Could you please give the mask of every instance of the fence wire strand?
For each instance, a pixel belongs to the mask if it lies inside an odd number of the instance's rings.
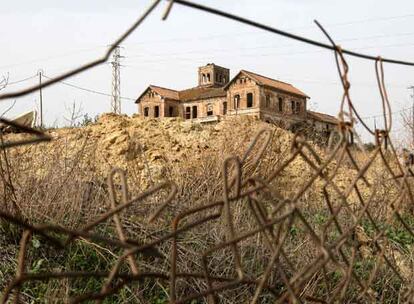
[[[23,285],[43,281],[94,278],[102,281],[100,291],[68,296],[68,303],[79,303],[94,300],[99,303],[120,292],[125,286],[139,285],[146,281],[161,281],[168,285],[169,303],[190,303],[194,300],[204,300],[210,303],[218,303],[222,294],[242,287],[251,290],[250,303],[261,303],[263,294],[272,295],[274,303],[343,303],[349,292],[356,291],[358,301],[374,303],[383,301],[375,289],[375,282],[386,269],[400,284],[400,302],[412,303],[414,296],[413,273],[403,273],[391,247],[391,240],[385,228],[378,224],[372,212],[378,189],[382,187],[383,180],[370,180],[366,173],[380,162],[384,174],[390,175],[393,189],[398,193],[388,206],[407,234],[414,238],[413,227],[405,221],[401,212],[403,204],[413,206],[412,170],[402,164],[390,137],[392,125],[392,112],[385,82],[384,62],[397,64],[414,65],[409,62],[355,53],[341,48],[320,24],[316,22],[331,44],[325,44],[300,37],[224,12],[183,0],[169,0],[162,19],[169,16],[177,4],[221,16],[332,51],[343,88],[335,140],[330,140],[330,148],[324,156],[299,133],[293,138],[288,157],[273,169],[267,178],[256,174],[247,175],[245,171],[247,161],[251,172],[256,172],[269,150],[272,134],[271,130],[263,129],[254,137],[242,156],[233,155],[222,159],[222,187],[221,198],[202,205],[195,205],[179,212],[171,221],[171,230],[149,241],[128,238],[125,233],[126,228],[122,213],[133,207],[138,208],[143,201],[156,197],[165,197],[154,212],[146,217],[148,224],[167,217],[165,210],[179,203],[177,199],[178,188],[173,181],[155,184],[134,198],[130,198],[126,173],[118,168],[108,173],[109,205],[106,212],[77,230],[54,224],[34,224],[16,214],[0,209],[0,219],[23,229],[15,274],[3,292],[1,303],[21,302]],[[27,255],[30,239],[35,234],[63,252],[72,243],[82,239],[92,243],[118,248],[118,256],[109,271],[73,271],[69,269],[36,273],[27,270]],[[349,67],[345,56],[356,56],[375,61],[375,69],[384,121],[384,130],[370,129],[359,114],[350,96]],[[212,223],[218,224],[226,232],[224,240],[198,252],[201,269],[186,271],[180,269],[179,261],[185,259],[180,247],[190,232]],[[290,185],[295,191],[292,197],[287,198],[277,193],[272,185],[298,158],[307,165],[311,174],[303,185]],[[317,253],[304,267],[299,267],[292,258],[286,244],[290,234],[299,224]],[[308,191],[317,181],[321,181],[320,188],[329,217],[317,228],[304,212],[302,203]],[[45,88],[106,61],[114,48],[132,33],[159,4],[158,0],[110,47],[104,57],[43,83],[40,87]],[[358,121],[375,137],[376,147],[362,163],[356,156],[354,138],[358,137],[353,127]],[[266,267],[259,274],[247,268],[241,248],[245,241],[256,239],[256,250],[265,249],[267,256],[258,253],[257,259],[267,259]],[[15,142],[1,142],[0,150],[52,139],[45,132],[25,127],[2,118],[1,122],[36,137]],[[212,256],[221,250],[228,250],[233,273],[219,273],[211,267]],[[249,212],[249,222],[256,224],[247,230],[235,226],[235,207],[242,203]],[[352,168],[356,174],[342,188],[335,179],[342,168]],[[110,238],[94,231],[98,226],[113,220],[117,234]],[[22,96],[38,90],[40,85],[18,91],[0,95],[0,100]],[[204,290],[183,294],[183,282],[203,282]],[[160,261],[168,263],[168,271],[147,271],[143,263],[150,263],[155,270]],[[369,240],[364,240],[363,221],[368,221],[373,230]],[[362,249],[371,251],[372,258],[368,260],[361,259]],[[120,200],[117,195],[116,176],[118,176],[121,191]],[[365,278],[358,270],[365,265],[368,269]],[[318,283],[323,287],[323,292],[311,287]],[[362,188],[370,189],[368,197],[362,193]],[[167,256],[159,248],[169,247]],[[344,225],[344,213],[349,223]]]

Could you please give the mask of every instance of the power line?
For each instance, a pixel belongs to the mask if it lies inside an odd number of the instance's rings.
[[[405,112],[413,109],[413,107],[407,107],[409,108],[404,108],[400,110],[389,113],[385,113],[385,117],[386,116],[397,114],[403,113]],[[383,112],[382,114],[379,114],[363,117],[360,118],[366,120],[368,119],[372,119],[382,117],[384,116]]]
[[[17,80],[12,82],[8,82],[7,85],[12,85],[20,83],[36,78],[38,76],[37,74],[20,80]]]
[[[169,61],[172,59],[179,60],[188,61],[188,58],[184,58],[176,57],[171,58],[171,56],[181,55],[196,54],[204,54],[207,52],[222,52],[227,55],[219,55],[222,56],[229,56],[233,57],[238,54],[233,51],[226,48],[221,49],[203,50],[197,50],[181,52],[171,53],[144,54],[134,55],[130,56],[126,56],[126,58],[131,58],[144,57],[148,56],[152,57],[156,56],[165,58],[160,60]],[[248,54],[239,54],[239,56],[244,57],[257,57],[280,56],[289,56],[305,54],[315,54],[323,52],[323,50],[305,50],[303,51],[276,53]],[[414,44],[413,42],[409,43],[390,44],[380,45],[370,45],[354,48],[352,50],[362,50],[376,48],[400,47],[413,46]],[[237,50],[248,50],[263,49],[263,47],[259,47],[245,48],[242,47]],[[282,47],[266,47],[264,48],[275,49],[290,47],[286,45]],[[150,61],[140,61],[140,63],[147,63],[160,62],[157,60]],[[193,58],[196,60],[202,60],[205,58]],[[205,60],[210,60],[206,58]]]
[[[257,28],[261,29],[265,31],[318,47],[333,51],[337,51],[337,48],[331,44],[321,42],[302,36],[297,35],[272,27],[232,14],[209,7],[183,0],[174,0],[175,4],[188,7],[215,15]],[[73,69],[54,78],[42,84],[43,89],[44,88],[73,76],[107,61],[116,46],[123,42],[145,19],[155,8],[160,2],[160,0],[155,0],[148,9],[121,35],[114,42],[111,47],[109,47],[104,56]],[[29,94],[39,89],[39,85],[35,85],[15,92],[0,94],[0,100],[19,97]],[[342,53],[352,56],[373,61],[378,61],[378,56],[373,56],[345,49],[342,49]],[[414,66],[414,62],[388,58],[382,58],[382,62],[403,65]]]
[[[326,49],[333,51],[336,51],[336,49],[333,45],[324,43],[302,36],[301,36],[259,23],[255,21],[229,13],[214,8],[191,2],[184,0],[175,0],[174,3],[188,7],[198,10],[207,12],[211,14],[219,16],[239,22],[248,25],[276,34],[298,41],[311,45]],[[373,56],[345,49],[342,49],[342,53],[355,57],[375,61],[379,60],[377,56]],[[382,58],[382,61],[395,64],[414,66],[414,62],[386,58]]]
[[[13,67],[18,66],[43,62],[66,57],[71,56],[74,54],[83,53],[81,52],[86,52],[102,48],[104,46],[97,46],[97,47],[85,49],[79,49],[64,53],[53,56],[54,55],[51,56],[40,58],[29,60],[25,62],[14,63],[2,66],[0,66],[0,69],[4,69]]]
[[[157,43],[166,43],[188,41],[192,41],[195,39],[202,40],[211,39],[234,36],[237,35],[256,35],[259,33],[251,31],[253,32],[237,33],[227,33],[211,35],[207,35],[195,37],[175,38],[155,40],[145,40],[141,42],[137,43],[140,47],[144,44]],[[383,21],[404,18],[414,17],[414,14],[410,14],[406,15],[403,15],[387,17],[372,18],[356,20],[347,22],[339,23],[326,24],[326,26],[331,27],[343,26],[357,24],[373,22],[378,21]],[[301,26],[288,28],[284,29],[287,30],[314,29],[309,26]],[[135,44],[128,44],[128,46],[135,45]],[[395,35],[400,35],[399,33]]]
[[[87,88],[72,84],[65,81],[57,81],[60,83],[70,87],[85,91],[91,93],[97,94],[99,95],[112,97],[112,94],[110,94],[102,92]],[[126,97],[124,97],[120,96],[121,99],[130,100],[136,101],[135,100],[137,99]],[[42,75],[42,76],[48,79],[54,79],[51,77],[49,77],[43,74]]]

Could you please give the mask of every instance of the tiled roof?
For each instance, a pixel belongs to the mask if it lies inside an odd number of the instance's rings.
[[[199,99],[204,99],[218,97],[224,97],[226,96],[226,92],[224,91],[223,87],[195,87],[190,89],[179,91],[179,96],[181,101],[189,101]]]
[[[256,81],[260,85],[262,85],[274,88],[279,90],[297,95],[308,98],[310,96],[308,96],[304,93],[292,85],[291,84],[280,81],[264,76],[249,71],[243,70],[241,70],[239,74],[242,73],[246,74],[249,77]]]
[[[151,85],[137,98],[136,103],[138,103],[141,97],[150,89],[165,98],[166,98],[183,102],[188,101],[194,100],[211,98],[218,97],[225,97],[226,93],[222,87],[196,87],[180,91],[170,89],[152,85]]]
[[[158,94],[165,98],[173,99],[178,101],[179,99],[178,91],[170,89],[157,86],[153,85],[151,85],[145,89],[143,93],[136,99],[135,103],[139,103],[142,96],[144,96],[148,90],[152,90]]]
[[[149,87],[158,94],[166,98],[177,100],[179,100],[179,92],[175,90],[170,89],[152,85],[149,86]]]
[[[251,72],[245,70],[241,70],[226,86],[222,87],[200,87],[200,86],[180,91],[170,89],[157,86],[151,85],[137,98],[136,103],[138,103],[141,97],[146,93],[148,89],[151,89],[163,97],[179,101],[189,101],[193,100],[220,97],[225,97],[228,85],[236,79],[241,72],[255,81],[260,85],[271,87],[279,90],[285,92],[308,98],[306,94],[290,84],[270,78]]]
[[[318,112],[310,111],[308,109],[307,113],[309,118],[310,117],[312,119],[333,124],[337,124],[338,123],[338,119],[333,116],[326,114]]]

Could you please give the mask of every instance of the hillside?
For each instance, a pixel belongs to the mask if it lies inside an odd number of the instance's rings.
[[[268,222],[287,212],[292,212],[292,222],[276,224],[274,229],[287,232],[283,247],[285,258],[280,263],[290,277],[294,277],[302,269],[314,264],[320,252],[320,244],[313,239],[319,236],[327,247],[338,243],[342,251],[332,246],[332,253],[338,259],[344,258],[354,259],[362,278],[367,280],[374,265],[379,266],[374,288],[378,294],[390,280],[397,286],[402,278],[410,278],[410,254],[414,238],[393,219],[394,205],[398,198],[399,209],[409,221],[413,221],[404,199],[377,154],[362,152],[355,146],[321,147],[296,137],[290,132],[250,117],[235,117],[208,126],[173,118],[160,120],[104,114],[93,124],[82,127],[47,130],[53,138],[51,142],[11,149],[2,157],[4,208],[18,213],[30,223],[55,224],[72,229],[83,228],[109,210],[111,203],[107,178],[113,167],[123,168],[126,173],[128,189],[127,196],[132,198],[163,182],[170,182],[169,187],[175,186],[177,193],[155,221],[149,221],[150,216],[162,205],[168,195],[168,189],[163,189],[146,199],[140,200],[121,213],[124,232],[129,238],[144,243],[155,241],[171,231],[171,224],[178,215],[223,200],[225,196],[235,196],[238,191],[236,177],[240,177],[240,192],[262,183],[267,186],[248,196],[235,199],[231,211],[237,235],[248,234],[258,227],[257,207]],[[89,239],[81,238],[62,251],[56,250],[40,237],[34,237],[29,263],[35,271],[68,270],[109,271],[122,250],[113,245],[96,244]],[[229,237],[226,220],[219,210],[220,218],[185,232],[180,236],[179,251],[182,255],[177,264],[182,271],[203,273],[200,254],[216,244],[221,244]],[[258,279],[270,262],[272,251],[265,240],[267,234],[258,234],[253,238],[247,238],[238,244],[245,271]],[[2,257],[0,261],[0,281],[6,282],[14,271],[14,261],[21,232],[8,223],[0,221]],[[60,298],[53,290],[73,290],[79,293],[100,290],[97,278],[89,278],[86,285],[77,280],[40,283],[41,288],[28,284],[23,291],[33,297]],[[333,286],[342,286],[339,279],[347,279],[337,262],[326,264],[324,276],[318,267],[313,270],[318,280],[303,282],[311,285],[312,294],[324,298],[327,292],[321,280],[325,276]],[[235,272],[232,250],[228,248],[212,254],[209,268],[217,276],[233,277]],[[170,271],[171,242],[167,241],[156,246],[165,259],[144,261],[139,258],[140,266],[146,271]],[[142,293],[153,302],[167,303],[167,285],[148,280]],[[241,303],[250,298],[254,288],[250,286],[243,289],[228,290],[222,297],[230,304],[237,297]],[[182,296],[205,289],[207,284],[194,277],[189,279],[179,288]],[[113,238],[119,233],[115,220],[108,220],[94,228],[102,235]],[[400,274],[399,279],[377,256],[379,252],[393,259],[394,267]],[[345,294],[351,302],[356,300],[357,281],[352,280]],[[114,302],[131,301],[132,293],[128,292],[114,295]],[[120,196],[122,184],[117,176],[114,181],[116,197]],[[4,140],[15,140],[27,136],[22,134],[8,134]],[[185,221],[197,220],[210,213],[196,213]],[[363,167],[368,162],[364,178],[354,182]],[[275,284],[281,284],[276,272],[269,280]],[[382,238],[382,250],[378,252],[376,237]],[[393,157],[385,155],[392,167],[396,167]],[[230,188],[227,193],[223,189],[225,177]],[[233,176],[239,161],[241,174]],[[228,162],[229,173],[225,174],[223,164]],[[250,144],[259,132],[255,145]],[[378,226],[385,231],[377,235]],[[265,292],[263,297],[271,297],[270,292]],[[390,293],[387,298],[392,299],[396,293]],[[367,293],[367,299],[375,294]],[[284,287],[278,291],[283,295]]]

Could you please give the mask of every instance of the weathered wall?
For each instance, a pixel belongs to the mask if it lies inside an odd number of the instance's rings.
[[[198,72],[198,83],[200,86],[209,85],[214,85],[223,86],[229,82],[230,78],[230,73],[229,69],[212,64],[208,64],[205,66],[199,67]],[[208,73],[210,76],[210,81],[208,81],[205,78],[203,82],[203,73],[206,77]]]
[[[179,102],[174,100],[164,98],[155,92],[150,89],[145,95],[141,97],[141,101],[138,105],[140,115],[144,116],[144,108],[148,107],[149,111],[148,117],[154,118],[155,106],[159,106],[159,118],[166,117],[176,117],[180,115],[179,108]],[[172,115],[170,115],[170,107],[174,108],[173,109]]]
[[[162,97],[156,93],[150,90],[145,94],[145,95],[141,97],[140,108],[140,114],[144,116],[144,110],[147,106],[149,109],[149,113],[148,117],[154,117],[154,110],[155,106],[159,106],[160,110],[159,112],[160,116],[158,117],[164,117],[165,109],[164,103]],[[152,97],[151,93],[155,93]]]
[[[299,116],[304,119],[306,116],[307,105],[306,98],[304,98],[294,95],[279,91],[275,89],[265,87],[261,87],[261,99],[260,97],[261,104],[261,109],[268,112],[272,112],[285,115],[292,115]],[[299,113],[294,113],[292,108],[291,101],[299,104]],[[282,111],[279,110],[279,98],[282,98]],[[267,95],[268,97],[268,103],[267,100]]]
[[[207,99],[190,101],[181,103],[181,117],[185,118],[185,109],[186,107],[190,107],[197,106],[197,118],[202,118],[207,117],[207,108],[208,104],[211,104],[213,109],[213,115],[222,115],[223,111],[223,102],[226,101],[226,97],[218,97],[214,98],[209,98]]]
[[[167,99],[165,99],[164,102],[164,117],[176,117],[180,116],[180,106],[181,106],[178,101]],[[172,109],[172,115],[170,115],[170,106]]]
[[[240,105],[239,109],[247,109],[247,94],[252,92],[253,96],[253,105],[250,109],[255,108],[259,108],[260,102],[260,87],[252,80],[242,75],[239,75],[228,88],[227,95],[228,110],[235,110],[235,105],[234,98],[236,95],[240,95]]]
[[[337,126],[335,125],[330,123],[318,121],[316,120],[308,120],[308,121],[313,127],[316,131],[321,132],[327,131],[331,131]]]

